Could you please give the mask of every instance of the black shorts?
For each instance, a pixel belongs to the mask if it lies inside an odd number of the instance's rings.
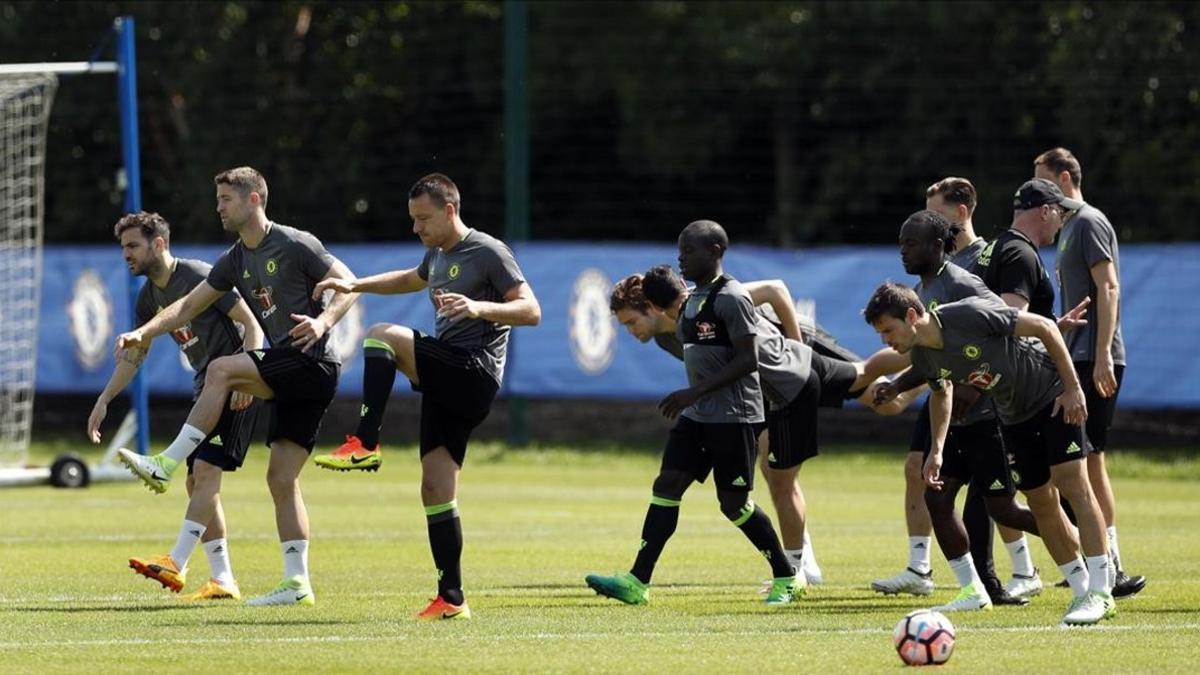
[[[436,338],[414,331],[415,366],[420,384],[412,384],[413,391],[422,392],[420,434],[420,457],[440,447],[445,447],[460,468],[465,461],[466,447],[473,430],[487,418],[500,385],[480,366],[477,358],[467,350],[447,344]]]
[[[1063,411],[1051,417],[1054,403],[1050,402],[1029,419],[1014,425],[1002,425],[1002,434],[1005,448],[1012,458],[1013,477],[1017,488],[1023,491],[1035,489],[1046,484],[1050,478],[1050,467],[1056,465],[1085,458],[1088,453],[1082,427],[1068,424],[1063,420]]]
[[[772,469],[789,469],[800,465],[805,461],[818,455],[818,409],[821,397],[821,380],[814,372],[799,393],[786,407],[779,409],[769,409],[766,414],[768,441],[767,464]]]
[[[255,398],[249,407],[240,411],[234,411],[229,409],[229,396],[223,406],[221,417],[213,431],[187,458],[188,474],[192,474],[194,462],[198,459],[229,472],[235,471],[243,465],[251,440],[259,411],[263,406],[263,401]]]
[[[974,483],[985,496],[1011,496],[1015,494],[1016,488],[999,423],[994,419],[962,425],[950,425],[943,453],[942,475],[953,477],[965,485]],[[930,448],[927,444],[924,456],[928,455]]]
[[[757,448],[757,436],[763,427],[762,423],[702,423],[680,416],[670,432],[663,455],[661,469],[685,472],[703,484],[711,470],[714,476],[714,483],[719,490],[749,493],[753,486]]]
[[[851,392],[851,388],[858,377],[856,364],[825,356],[814,352],[812,356],[812,374],[809,381],[816,380],[819,388],[817,400],[819,407],[842,408],[845,400],[856,398],[861,395],[861,391]]]
[[[926,455],[930,451],[932,441],[931,432],[930,407],[928,397],[920,410],[916,419],[911,438],[909,448],[909,452],[919,452]]]
[[[1088,414],[1085,426],[1085,432],[1091,452],[1102,453],[1106,448],[1108,436],[1115,410],[1125,367],[1124,365],[1114,365],[1114,373],[1118,388],[1111,398],[1103,398],[1094,386],[1094,362],[1074,362],[1075,369],[1085,396]]]
[[[266,444],[282,439],[290,440],[311,452],[324,415],[336,392],[340,366],[336,363],[317,359],[293,347],[279,347],[249,352],[263,380],[274,392],[275,398],[267,402],[270,418]]]

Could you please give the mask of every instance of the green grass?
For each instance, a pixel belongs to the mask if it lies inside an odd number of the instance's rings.
[[[410,620],[434,589],[413,449],[391,450],[379,474],[336,474],[308,467],[302,479],[312,522],[311,564],[317,607],[252,609],[232,604],[190,606],[125,567],[128,556],[165,553],[173,543],[185,501],[179,485],[160,497],[133,483],[103,484],[79,491],[32,488],[0,489],[0,672],[265,671],[342,671],[777,672],[882,672],[901,667],[891,645],[891,627],[905,612],[952,598],[952,576],[944,561],[934,560],[939,589],[932,599],[884,598],[867,590],[868,581],[900,570],[906,555],[901,512],[900,454],[836,449],[805,466],[801,480],[809,503],[814,546],[827,581],[794,607],[766,608],[756,593],[768,567],[717,510],[711,486],[695,486],[684,501],[679,529],[659,565],[649,607],[630,607],[596,597],[582,583],[583,574],[627,569],[634,553],[657,459],[648,453],[545,448],[517,453],[480,445],[469,458],[459,500],[466,536],[464,575],[475,621],[425,625]],[[1028,607],[951,617],[959,631],[959,644],[948,668],[960,671],[1091,673],[1162,671],[1195,672],[1200,646],[1200,498],[1195,487],[1200,461],[1160,454],[1117,454],[1109,460],[1119,500],[1122,550],[1130,571],[1148,575],[1151,585],[1138,597],[1120,602],[1117,619],[1085,630],[1056,627],[1069,597],[1064,589],[1049,589]],[[226,477],[224,493],[234,567],[246,594],[269,591],[281,573],[271,505],[263,480],[266,453],[256,448],[244,469]],[[192,558],[191,590],[207,577],[203,551]],[[1034,555],[1049,582],[1059,576],[1040,545]],[[45,460],[66,446],[43,445],[33,454]],[[1009,569],[1002,546],[997,567]]]

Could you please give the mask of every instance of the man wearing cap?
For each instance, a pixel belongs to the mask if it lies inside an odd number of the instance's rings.
[[[1055,183],[1037,177],[1023,184],[1014,197],[1014,217],[1010,229],[997,236],[979,256],[974,271],[994,293],[998,294],[1010,306],[1049,318],[1054,319],[1054,291],[1048,274],[1038,253],[1038,247],[1050,244],[1070,213],[1082,207],[1084,203],[1066,197]]]
[[[1107,472],[1104,453],[1125,363],[1125,351],[1119,321],[1120,290],[1118,241],[1113,227],[1100,210],[1084,202],[1081,190],[1082,173],[1080,163],[1070,151],[1061,147],[1045,151],[1034,160],[1035,176],[1054,182],[1067,196],[1083,204],[1064,226],[1058,245],[1056,264],[1061,306],[1068,307],[1085,300],[1092,301],[1092,322],[1067,332],[1064,336],[1086,397],[1090,413],[1085,432],[1092,451],[1087,460],[1089,479],[1106,522],[1108,543],[1116,574],[1113,595],[1118,598],[1136,594],[1146,585],[1145,576],[1126,576],[1121,564],[1116,531],[1115,500]]]

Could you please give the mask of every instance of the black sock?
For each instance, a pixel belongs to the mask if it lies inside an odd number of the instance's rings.
[[[462,604],[463,598],[460,563],[463,546],[461,522],[455,500],[445,504],[426,507],[428,533],[432,554],[438,574],[438,595],[451,604]]]
[[[750,541],[766,558],[771,566],[773,577],[778,578],[794,576],[796,573],[783,550],[769,517],[756,505],[748,501],[739,522],[733,521]]]
[[[373,449],[377,447],[383,415],[394,384],[396,369],[394,356],[390,349],[385,349],[374,343],[386,344],[381,341],[369,339],[364,343],[364,365],[362,411],[356,435],[367,449]]]
[[[649,584],[656,563],[669,538],[674,534],[678,522],[680,501],[655,495],[652,500],[647,512],[643,526],[641,546],[631,572],[636,577],[645,584]]]

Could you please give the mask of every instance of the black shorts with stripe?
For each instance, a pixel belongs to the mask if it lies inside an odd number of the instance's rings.
[[[187,459],[187,464],[189,476],[193,471],[194,462],[198,459],[229,472],[235,471],[243,465],[252,437],[259,411],[263,408],[264,402],[255,398],[249,407],[239,412],[229,409],[229,396],[222,407],[222,413],[217,425],[214,429]]]
[[[813,352],[810,377],[796,397],[785,408],[767,411],[768,449],[768,466],[773,469],[786,469],[798,466],[818,454],[818,408],[841,408],[850,394],[850,388],[858,377],[857,369],[854,364]]]
[[[703,423],[681,416],[670,432],[662,459],[661,470],[679,471],[690,475],[698,482],[704,483],[710,471],[714,476],[714,483],[719,490],[738,492],[750,492],[753,487],[754,475],[757,455],[757,438],[763,427],[763,423]]]
[[[284,439],[294,442],[309,452],[313,449],[325,413],[336,392],[340,366],[336,363],[315,358],[294,347],[280,347],[248,352],[265,382],[276,396],[266,403],[270,418],[266,440],[268,445],[277,440]]]
[[[414,349],[418,382],[411,385],[413,390],[421,393],[420,453],[421,457],[440,447],[445,447],[460,468],[465,460],[466,448],[473,430],[487,418],[500,385],[481,366],[476,355],[465,349],[448,344],[434,337],[415,331]]]
[[[1064,411],[1052,416],[1054,403],[1050,402],[1029,419],[1014,425],[1001,425],[1005,448],[1013,459],[1012,465],[1017,488],[1025,491],[1044,486],[1050,479],[1050,467],[1070,461],[1085,459],[1088,453],[1082,426],[1068,424],[1063,420]]]

